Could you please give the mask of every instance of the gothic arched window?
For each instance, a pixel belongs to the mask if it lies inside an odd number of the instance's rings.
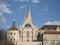
[[[12,35],[12,32],[9,34]]]
[[[31,37],[30,36],[30,34],[28,30],[27,32],[27,38]]]
[[[24,26],[26,27],[30,27],[32,26],[28,23]]]
[[[26,40],[29,42],[29,39]]]
[[[19,37],[21,37],[21,31],[19,31]]]

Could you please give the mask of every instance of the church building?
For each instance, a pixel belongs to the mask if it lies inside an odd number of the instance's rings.
[[[44,25],[39,29],[33,24],[31,16],[31,13],[30,8],[27,14],[25,13],[24,21],[22,25],[17,28],[16,28],[15,24],[15,20],[13,21],[12,26],[8,29],[7,34],[7,39],[8,41],[12,41],[14,44],[15,45],[60,45],[60,25]]]
[[[25,13],[24,21],[22,25],[18,27],[20,28],[17,29],[15,25],[15,21],[13,21],[13,23],[12,27],[8,29],[7,34],[7,39],[14,42],[16,45],[20,45],[21,42],[24,42],[21,44],[25,45],[26,44],[24,43],[29,44],[28,42],[29,42],[33,45],[35,45],[39,44],[40,45],[41,42],[37,42],[36,44],[38,32],[38,28],[32,23],[31,12],[29,8],[28,14]],[[35,43],[32,43],[33,42]]]
[[[19,33],[20,37],[19,35],[19,40],[22,42],[31,42],[35,40],[37,40],[38,28],[32,23],[31,12],[29,8],[28,14],[25,14],[24,22],[19,28]]]

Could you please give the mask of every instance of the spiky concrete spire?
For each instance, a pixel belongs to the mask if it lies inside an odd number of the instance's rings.
[[[25,15],[24,19],[24,23],[26,19],[26,7],[24,11],[24,17]]]
[[[25,9],[24,15],[25,14],[23,25],[19,27],[19,29],[22,28],[24,28],[26,24],[30,24],[33,28],[37,28],[34,24],[33,26],[31,15],[30,7],[27,14]]]
[[[28,21],[32,22],[31,16],[31,12],[29,7],[29,10],[27,14],[26,15],[26,11],[25,10],[25,14],[24,23],[26,20],[30,20]]]
[[[28,18],[32,23],[31,15],[31,12],[29,7]]]

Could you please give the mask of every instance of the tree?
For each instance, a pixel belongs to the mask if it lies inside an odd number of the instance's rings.
[[[3,39],[3,33],[4,33],[2,28],[1,30],[0,28],[0,41],[4,40]]]
[[[13,42],[7,40],[6,37],[6,31],[2,29],[0,29],[0,45],[14,45]]]

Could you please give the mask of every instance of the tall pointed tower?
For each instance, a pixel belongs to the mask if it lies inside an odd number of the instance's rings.
[[[9,41],[11,41],[15,44],[13,45],[17,45],[16,44],[19,39],[19,31],[16,27],[15,25],[15,21],[13,20],[12,26],[8,29],[7,34],[7,40]]]
[[[37,40],[38,28],[34,25],[33,25],[32,21],[30,7],[29,10],[27,14],[26,13],[25,11],[25,16],[24,21],[22,25],[22,26],[19,27],[20,33],[20,41],[23,42],[30,42],[34,40]]]
[[[24,11],[24,23],[25,21],[27,16],[26,15],[26,8]]]
[[[31,15],[30,7],[27,14],[25,10],[25,15],[23,25],[18,28],[22,28],[25,27],[26,24],[30,24],[32,28],[37,28],[34,24],[33,26]]]
[[[30,9],[30,7],[28,12],[27,14],[25,9],[25,12],[24,23],[27,22],[27,21],[32,23],[31,13]]]

